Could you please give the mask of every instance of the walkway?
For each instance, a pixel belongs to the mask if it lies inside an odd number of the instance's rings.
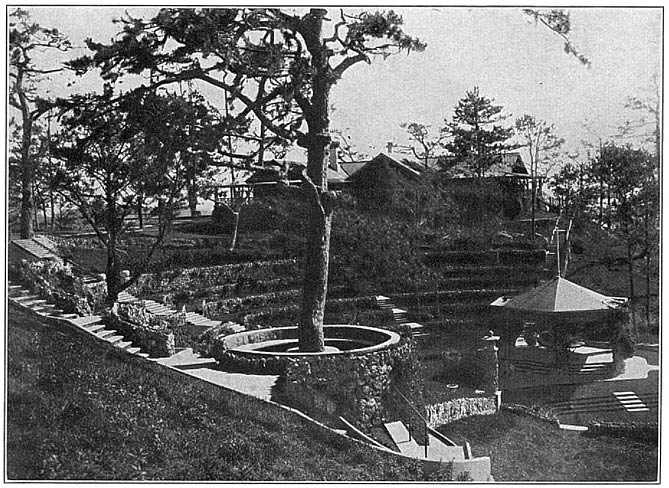
[[[220,369],[215,359],[202,357],[188,348],[166,358],[159,358],[155,360],[158,364],[172,367],[188,374],[205,380],[267,401],[271,400],[273,387],[276,385],[279,375],[266,375],[235,373],[225,371]]]

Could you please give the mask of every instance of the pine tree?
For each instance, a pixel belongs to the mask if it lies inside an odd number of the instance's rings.
[[[495,156],[507,147],[503,143],[513,135],[512,129],[504,128],[500,123],[505,117],[502,113],[503,107],[493,104],[494,100],[480,95],[478,87],[474,87],[472,91],[467,91],[466,96],[460,100],[456,107],[452,122],[446,121],[453,139],[446,147],[452,153],[456,160],[465,162],[473,174],[478,177],[484,177],[486,172],[494,162]]]

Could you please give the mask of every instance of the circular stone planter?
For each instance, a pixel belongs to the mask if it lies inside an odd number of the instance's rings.
[[[290,360],[302,357],[352,355],[366,354],[379,351],[393,347],[400,342],[400,335],[394,332],[382,329],[362,326],[338,325],[324,325],[324,331],[326,351],[322,352],[301,352],[298,348],[298,327],[286,327],[254,330],[232,334],[220,339],[224,350],[224,357],[216,358],[221,362],[243,369],[254,371],[262,371],[282,372]]]

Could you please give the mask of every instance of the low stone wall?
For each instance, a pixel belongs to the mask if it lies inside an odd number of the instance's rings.
[[[91,315],[95,309],[103,303],[106,295],[106,286],[105,282],[85,285],[80,277],[75,276],[70,266],[59,261],[22,261],[11,265],[9,271],[10,277],[28,288],[42,299],[54,304],[66,313],[74,313],[80,316]]]
[[[290,402],[307,412],[316,412],[334,416],[342,416],[364,430],[382,424],[385,410],[383,402],[384,395],[394,386],[411,380],[401,377],[402,361],[410,361],[413,355],[413,345],[411,341],[403,340],[394,347],[371,353],[359,354],[354,353],[332,356],[320,356],[302,357],[291,362],[286,372],[285,392]]]
[[[142,306],[129,303],[123,303],[115,305],[105,320],[128,340],[132,341],[134,345],[139,347],[153,357],[166,357],[176,353],[176,348],[175,332],[186,323],[182,316],[159,316],[148,313]]]
[[[194,290],[218,286],[225,284],[240,284],[238,282],[264,280],[273,278],[278,274],[293,274],[297,272],[297,261],[293,259],[246,263],[227,265],[181,269],[142,275],[133,287],[133,291],[140,296],[145,296],[158,293],[179,293],[190,294]]]
[[[152,357],[167,357],[176,353],[174,334],[164,331],[158,330],[154,330],[120,319],[118,316],[110,315],[107,320],[110,326],[116,330],[134,345],[140,348]]]
[[[425,417],[429,427],[434,428],[456,421],[463,418],[479,415],[494,415],[497,411],[497,403],[495,397],[475,397],[471,398],[459,398],[447,402],[425,406]]]
[[[659,438],[659,430],[657,422],[607,422],[594,420],[589,423],[588,428],[588,435],[597,436],[605,435],[635,439],[647,442],[658,442]]]

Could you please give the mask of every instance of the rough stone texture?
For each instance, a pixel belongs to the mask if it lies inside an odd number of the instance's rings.
[[[109,325],[115,329],[134,344],[155,357],[165,357],[176,353],[176,344],[174,330],[183,326],[183,318],[178,316],[172,317],[159,317],[145,312],[143,307],[133,304],[118,304],[111,311],[107,319]]]
[[[279,274],[293,274],[297,272],[297,262],[293,259],[282,260],[193,268],[165,271],[160,273],[142,275],[132,289],[139,295],[143,296],[158,293],[182,293],[189,294],[196,290],[228,284],[237,284],[241,281],[253,280],[254,281],[272,278]]]
[[[286,381],[285,392],[291,402],[306,410],[341,416],[364,429],[382,424],[384,413],[384,395],[393,386],[408,380],[398,373],[403,369],[400,364],[413,356],[413,344],[408,341],[402,341],[396,346],[385,350],[359,355],[354,353],[341,355],[304,357],[291,360],[285,375]]]
[[[106,286],[97,287],[84,285],[83,281],[73,273],[71,266],[58,261],[38,261],[30,262],[24,260],[10,266],[10,276],[17,281],[27,287],[42,298],[55,305],[67,313],[75,313],[81,316],[91,315],[96,306],[103,301],[106,294]]]
[[[456,421],[463,418],[478,415],[491,415],[497,413],[497,403],[495,397],[477,397],[475,398],[460,398],[438,404],[429,405],[425,407],[425,416],[429,427],[434,428]]]
[[[631,439],[636,439],[644,441],[657,442],[659,438],[659,430],[657,422],[609,422],[594,420],[588,425],[588,434],[595,436],[604,435],[625,437]]]

